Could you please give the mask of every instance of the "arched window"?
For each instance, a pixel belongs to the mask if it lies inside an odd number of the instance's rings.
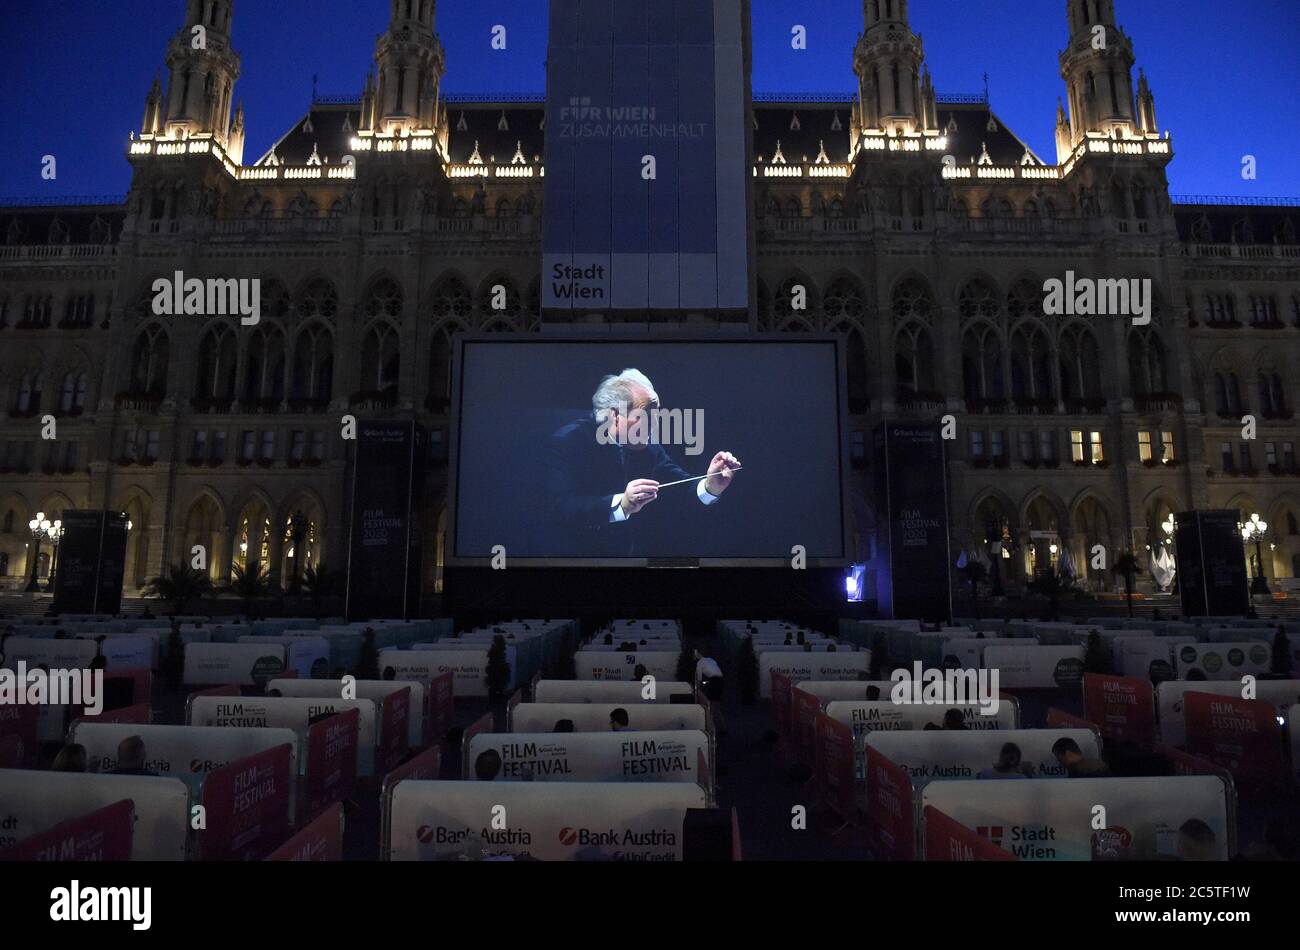
[[[431,347],[430,359],[429,392],[427,403],[429,410],[436,412],[444,412],[449,408],[451,399],[452,337],[460,328],[452,323],[443,326],[435,332]]]
[[[833,322],[843,320],[861,321],[865,315],[865,307],[862,288],[855,281],[845,276],[834,281],[827,290],[823,298],[823,311],[829,321]]]
[[[928,329],[921,323],[914,321],[904,325],[897,330],[895,337],[895,367],[900,399],[935,396],[934,349]]]
[[[316,279],[307,285],[300,293],[296,308],[299,317],[304,320],[319,319],[332,322],[338,314],[338,296],[332,284],[324,279]]]
[[[26,374],[21,378],[16,407],[18,413],[33,414],[40,412],[42,399],[43,375],[40,371],[33,371]]]
[[[385,277],[377,281],[372,285],[363,308],[363,313],[367,319],[383,318],[400,319],[403,309],[403,294],[401,288],[394,280]]]
[[[87,384],[87,378],[84,372],[73,371],[66,374],[63,380],[60,402],[60,411],[65,413],[84,408]]]
[[[1129,335],[1128,349],[1130,380],[1134,395],[1141,397],[1168,391],[1164,349],[1160,338],[1157,334],[1147,331],[1134,331]]]
[[[246,352],[244,385],[241,399],[252,402],[279,403],[285,396],[285,339],[283,331],[274,324],[262,322],[249,339]]]
[[[1060,356],[1062,395],[1066,400],[1095,401],[1101,397],[1100,363],[1098,345],[1090,329],[1083,324],[1075,323],[1065,328],[1061,333]]]
[[[203,336],[199,346],[198,365],[195,388],[195,397],[199,400],[228,400],[234,398],[237,369],[237,346],[233,330],[227,324],[217,324],[210,328]]]
[[[12,534],[14,530],[15,512],[13,509],[8,509],[5,514],[2,525],[0,528],[0,532],[7,534]]]
[[[1004,349],[1001,336],[995,326],[983,320],[979,320],[967,326],[963,334],[963,372],[965,397],[969,403],[977,403],[984,400],[1000,400],[1005,398],[1005,384],[1003,368]]]
[[[304,327],[298,334],[295,346],[291,393],[291,399],[299,401],[308,400],[318,402],[328,402],[332,397],[333,369],[333,335],[327,326],[319,322],[314,322]]]
[[[134,394],[160,396],[165,395],[169,360],[169,345],[168,336],[161,326],[153,325],[145,329],[138,335],[133,349],[131,381],[131,389]]]
[[[1019,402],[1039,402],[1054,399],[1053,375],[1051,370],[1052,352],[1048,333],[1038,320],[1027,320],[1020,323],[1013,332],[1011,350],[1012,398]]]
[[[381,321],[374,324],[366,334],[362,354],[362,386],[364,391],[385,394],[395,391],[399,381],[400,363],[400,335],[396,327],[386,321]]]

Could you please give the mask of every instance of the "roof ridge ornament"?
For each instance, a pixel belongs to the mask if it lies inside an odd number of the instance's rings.
[[[771,164],[787,164],[787,160],[783,154],[780,140],[778,139],[775,152],[771,160]]]
[[[819,144],[819,152],[815,160],[814,164],[819,165],[830,164],[830,161],[826,151],[824,140],[821,140]]]
[[[311,155],[306,162],[307,166],[318,166],[323,163],[319,154],[317,142],[313,142],[313,150]]]
[[[986,142],[981,142],[981,154],[977,164],[983,166],[992,165],[993,163],[989,154]]]
[[[476,140],[473,152],[468,161],[468,164],[475,165],[483,165],[484,163],[480,150],[479,142]]]
[[[511,165],[523,165],[528,163],[522,151],[522,142],[520,139],[517,143],[516,151],[511,161]]]

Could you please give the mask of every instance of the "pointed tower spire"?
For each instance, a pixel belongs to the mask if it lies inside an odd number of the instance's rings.
[[[390,26],[377,43],[375,58],[379,81],[375,90],[372,122],[363,124],[382,134],[408,133],[417,129],[438,129],[445,113],[441,103],[440,88],[445,69],[445,54],[441,43],[434,31],[436,8],[435,0],[392,0]]]
[[[230,114],[235,85],[240,75],[240,58],[231,45],[234,0],[187,0],[185,24],[170,42],[167,53],[168,84],[160,127],[170,137],[183,138],[197,134],[211,134],[223,147],[227,145],[231,129]]]
[[[1061,74],[1066,83],[1073,146],[1091,131],[1109,136],[1135,134],[1140,126],[1136,110],[1132,76],[1134,57],[1132,43],[1116,23],[1114,0],[1066,0],[1067,20],[1070,34],[1067,49],[1060,54]]]
[[[936,129],[937,125],[928,103],[931,94],[924,91],[922,81],[924,54],[922,38],[911,31],[908,20],[907,0],[864,0],[865,29],[855,49],[854,70],[858,77],[862,122],[865,128],[886,128],[895,132],[917,132]]]
[[[1062,99],[1058,96],[1058,105],[1055,134],[1057,161],[1058,165],[1063,165],[1068,159],[1073,149],[1071,127]]]

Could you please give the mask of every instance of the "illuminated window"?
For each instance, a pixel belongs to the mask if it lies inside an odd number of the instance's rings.
[[[1071,437],[1072,460],[1077,463],[1085,462],[1084,437],[1083,432],[1079,430],[1071,430]]]
[[[1174,433],[1170,431],[1161,431],[1162,459],[1165,463],[1172,462],[1176,458],[1175,453]]]
[[[1094,464],[1103,462],[1105,459],[1102,433],[1097,431],[1090,432],[1091,454],[1091,460]]]
[[[1149,462],[1153,460],[1152,445],[1152,439],[1151,432],[1147,431],[1140,431],[1138,434],[1139,452],[1139,458],[1141,462]]]

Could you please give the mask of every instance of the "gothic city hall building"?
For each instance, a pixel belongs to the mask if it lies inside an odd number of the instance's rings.
[[[215,583],[256,564],[284,587],[308,565],[347,566],[355,443],[343,437],[343,420],[416,420],[430,433],[423,505],[425,592],[440,591],[445,557],[454,337],[462,333],[638,332],[649,335],[840,334],[846,339],[853,558],[873,557],[872,432],[883,420],[956,421],[947,459],[954,549],[996,551],[1011,590],[1065,556],[1091,590],[1115,585],[1090,552],[1147,551],[1165,543],[1168,515],[1190,509],[1233,508],[1269,522],[1263,569],[1269,579],[1300,576],[1295,365],[1300,359],[1300,205],[1170,195],[1165,170],[1177,156],[1178,130],[1163,128],[1138,52],[1160,37],[1128,37],[1118,25],[1115,0],[1062,1],[1060,76],[1054,155],[1039,155],[1002,121],[987,95],[939,95],[905,0],[864,0],[862,34],[840,52],[858,80],[852,95],[742,94],[749,168],[678,168],[677,175],[744,175],[748,305],[612,311],[595,300],[551,308],[543,271],[547,145],[572,102],[444,94],[449,64],[435,28],[435,0],[395,0],[363,91],[356,97],[320,97],[273,142],[250,147],[240,95],[239,20],[231,0],[173,0],[185,18],[174,38],[156,37],[163,64],[125,149],[134,177],[124,201],[0,206],[0,581],[21,590],[31,573],[29,519],[84,507],[125,512],[130,520],[126,582],[128,596],[202,545]],[[260,282],[260,320],[158,307],[155,281],[176,277]],[[1091,281],[1099,290],[1080,306],[1075,288]],[[35,569],[47,575],[48,543]]]

